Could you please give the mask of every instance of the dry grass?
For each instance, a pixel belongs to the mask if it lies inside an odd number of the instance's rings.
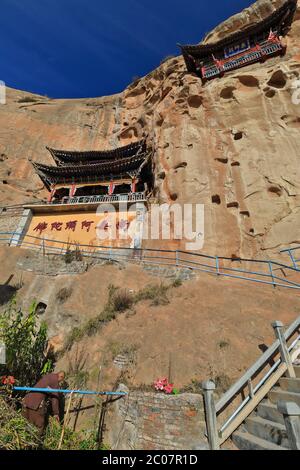
[[[67,299],[71,296],[72,292],[72,288],[70,287],[64,287],[59,290],[57,294],[57,299],[61,304],[67,301]]]

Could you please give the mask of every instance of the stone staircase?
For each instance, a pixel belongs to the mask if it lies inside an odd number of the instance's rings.
[[[276,385],[271,390],[265,399],[261,401],[257,408],[233,434],[232,439],[237,448],[241,450],[288,450],[290,447],[283,416],[277,409],[277,404],[279,400],[297,403],[300,407],[300,366],[294,366],[296,378],[292,378],[282,377]]]

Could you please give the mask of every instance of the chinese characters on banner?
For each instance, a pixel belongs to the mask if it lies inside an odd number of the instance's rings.
[[[63,222],[55,222],[51,223],[51,231],[55,231],[70,230],[74,232],[76,228],[78,222],[79,221],[75,220],[73,221],[69,221],[64,224]],[[46,222],[40,222],[33,230],[41,235],[48,227],[48,223]],[[94,222],[85,220],[85,221],[81,222],[81,229],[84,230],[84,229],[88,232],[89,232],[91,227]]]
[[[70,231],[75,232],[78,223],[77,219],[73,221],[69,221],[64,223],[62,222],[55,222],[51,223],[51,231],[56,231],[60,232],[64,230],[65,231]],[[46,231],[48,227],[48,223],[44,221],[39,223],[35,226],[33,230],[41,235],[45,231]],[[127,220],[122,219],[116,222],[116,230],[125,230],[129,228],[130,222]],[[86,232],[90,232],[92,225],[96,222],[92,221],[85,220],[81,222],[81,230],[85,230]],[[101,231],[102,230],[108,230],[109,224],[107,220],[103,220],[99,227]]]

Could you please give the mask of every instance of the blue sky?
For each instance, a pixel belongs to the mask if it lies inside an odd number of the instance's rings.
[[[166,56],[179,54],[176,43],[186,44],[199,42],[205,33],[225,19],[251,4],[253,0],[53,0],[0,0],[0,80],[4,80],[8,86],[24,90],[47,95],[54,98],[89,97],[108,95],[122,91],[136,76],[143,76],[158,66],[161,60]]]

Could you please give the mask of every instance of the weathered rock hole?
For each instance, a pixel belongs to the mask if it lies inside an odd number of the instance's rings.
[[[192,95],[194,96],[190,96],[187,101],[188,101],[188,105],[193,108],[199,108],[202,104],[202,97],[197,95]]]
[[[239,203],[235,201],[233,202],[227,203],[227,208],[239,208]]]
[[[136,128],[134,127],[130,127],[122,132],[120,136],[123,140],[124,139],[135,137],[138,137],[138,132]]]
[[[234,97],[233,91],[237,90],[236,89],[236,88],[232,86],[228,86],[223,89],[220,94],[220,97],[224,99],[233,99]]]
[[[159,173],[158,176],[159,179],[164,180],[166,176],[166,173],[163,171]]]
[[[284,88],[287,82],[287,80],[286,76],[283,72],[282,70],[277,70],[279,71],[274,72],[272,76],[268,82],[267,82],[269,86],[280,89]]]
[[[271,194],[275,194],[280,197],[282,195],[282,191],[281,188],[275,186],[271,186],[268,188],[268,192],[273,193]]]
[[[160,94],[158,91],[157,93],[153,95],[149,101],[149,103],[153,105],[159,102],[161,97],[160,98]]]
[[[193,148],[193,144],[188,144],[188,149],[192,149]]]
[[[250,212],[248,211],[240,211],[240,215],[250,218]]]
[[[215,160],[221,163],[226,164],[228,163],[228,158],[224,158],[218,157],[220,158],[216,158]]]
[[[253,228],[252,227],[249,231],[249,233],[254,234],[255,232]]]
[[[176,193],[172,193],[171,195],[170,193],[170,199],[173,201],[177,200],[178,196]]]
[[[269,98],[273,98],[276,94],[276,91],[271,89],[270,89],[265,92],[265,96]]]
[[[143,129],[146,125],[147,124],[145,119],[141,117],[141,119],[140,117],[137,122]]]
[[[7,184],[8,184],[7,180],[3,180],[2,183],[6,185]]]
[[[240,132],[235,133],[234,136],[234,140],[241,140],[243,137],[243,132],[240,131]]]
[[[171,90],[172,92],[172,87],[168,87],[166,88],[162,91],[162,95],[161,99],[164,99],[170,92]]]
[[[187,166],[187,162],[182,162],[180,163],[174,167],[175,170],[181,168],[185,168]]]
[[[139,96],[145,93],[146,91],[147,90],[143,87],[139,87],[137,86],[131,90],[127,93],[126,98],[131,98]]]
[[[231,165],[232,167],[239,166],[240,166],[240,162],[236,161],[234,162],[232,162]]]
[[[219,195],[213,195],[212,198],[212,203],[220,205],[221,203],[221,199]]]
[[[41,315],[44,314],[47,308],[47,304],[43,302],[39,302],[36,307],[35,312],[37,315]]]
[[[259,87],[259,82],[257,78],[251,75],[244,75],[239,77],[238,76],[239,81],[245,86],[250,87]]]
[[[296,116],[288,115],[284,115],[281,117],[281,121],[282,119],[286,125],[294,128],[298,128],[300,125],[300,117]]]

